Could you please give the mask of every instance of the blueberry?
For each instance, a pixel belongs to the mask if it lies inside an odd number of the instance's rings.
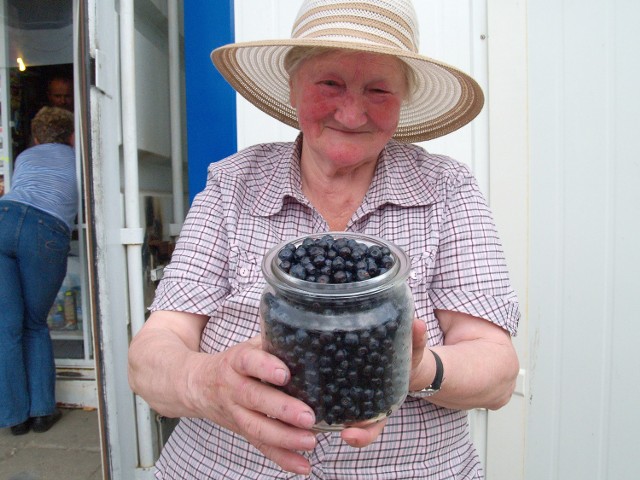
[[[348,240],[344,238],[339,238],[334,241],[334,242],[331,248],[338,252],[339,252],[341,248],[348,247]]]
[[[292,264],[291,262],[287,260],[282,260],[279,265],[281,269],[287,273],[289,273],[291,268]]]
[[[341,257],[336,257],[332,262],[331,267],[333,272],[344,271],[345,269],[346,264],[345,260]]]
[[[344,339],[344,343],[346,346],[353,347],[357,346],[359,343],[359,337],[357,333],[351,332],[345,334]]]
[[[337,352],[336,350],[334,357],[334,361],[339,364],[340,363],[347,360],[349,356],[348,352],[345,350],[338,350]]]
[[[308,248],[308,255],[312,257],[323,256],[324,256],[325,252],[325,249],[317,245],[314,245]]]
[[[379,273],[379,268],[376,262],[373,258],[368,258],[366,261],[367,267],[366,265],[366,269],[370,276],[373,277],[377,276]]]
[[[300,246],[298,247],[297,247],[294,253],[294,259],[298,260],[298,261],[307,256],[307,250],[304,246]]]
[[[306,270],[303,265],[298,264],[294,264],[291,268],[289,272],[290,275],[296,278],[304,280],[307,277]]]
[[[317,267],[317,268],[321,268],[326,265],[325,264],[326,259],[324,255],[324,251],[322,254],[320,254],[313,256],[312,261],[313,265]]]
[[[333,277],[333,283],[339,284],[348,282],[347,281],[347,276],[345,272],[341,270],[342,271],[337,271],[333,274],[332,279]]]
[[[290,248],[292,247],[288,246],[280,250],[278,254],[278,258],[282,261],[292,261],[294,257],[294,252],[295,248]]]
[[[388,269],[392,267],[394,263],[393,259],[390,255],[386,255],[381,258],[380,263],[381,267]]]
[[[340,402],[341,406],[345,408],[349,408],[349,407],[353,406],[353,400],[348,396],[342,396]]]
[[[363,269],[360,269],[356,271],[356,281],[361,281],[366,280],[371,278],[371,276],[368,271]]]
[[[380,260],[383,256],[382,252],[380,248],[380,247],[374,245],[370,247],[368,253],[371,258],[375,260]]]
[[[310,342],[310,338],[308,333],[305,329],[300,328],[296,330],[294,337],[296,342],[300,345],[306,345]]]
[[[325,355],[319,357],[318,363],[320,367],[330,367],[333,363],[333,362],[332,358]]]
[[[351,259],[355,262],[357,262],[363,259],[366,255],[366,249],[364,248],[358,247],[353,249],[352,248]]]

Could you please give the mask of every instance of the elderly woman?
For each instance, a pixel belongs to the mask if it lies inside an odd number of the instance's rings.
[[[324,478],[483,478],[482,466],[470,440],[466,410],[478,407],[498,409],[510,399],[519,365],[511,340],[519,319],[517,299],[510,286],[501,248],[491,215],[472,175],[464,165],[407,143],[441,136],[469,122],[482,109],[482,94],[476,83],[462,72],[417,54],[417,22],[410,2],[316,0],[303,2],[290,39],[229,45],[212,52],[213,62],[235,89],[268,114],[302,131],[295,142],[266,144],[249,148],[210,166],[206,188],[195,198],[170,264],[158,288],[149,320],[132,342],[129,357],[131,387],[164,416],[183,417],[164,448],[156,470],[156,478],[290,478],[290,472]],[[260,348],[259,300],[265,284],[260,271],[261,258],[272,246],[290,238],[329,231],[359,232],[381,237],[402,247],[411,260],[410,286],[415,303],[412,365],[408,397],[395,414],[381,422],[328,433],[313,432],[314,410],[275,387],[286,385],[292,376],[284,362]]]

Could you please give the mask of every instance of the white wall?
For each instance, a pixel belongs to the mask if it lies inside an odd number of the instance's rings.
[[[517,336],[513,340],[519,357],[521,369],[515,392],[509,404],[499,410],[489,414],[487,434],[487,458],[486,471],[488,480],[524,480],[524,464],[526,441],[527,388],[530,367],[528,351],[528,247],[529,210],[528,197],[527,75],[526,34],[526,2],[516,2],[508,0],[487,0],[488,44],[488,88],[487,93],[489,117],[489,173],[490,185],[489,200],[502,241],[510,273],[510,278],[519,298],[522,315]],[[532,476],[531,480],[547,480],[542,477],[538,479]]]
[[[640,109],[640,56],[639,1],[591,0],[581,2],[550,0],[528,1],[531,244],[530,265],[530,329],[531,367],[526,475],[530,480],[629,480],[638,478],[640,377],[637,344],[640,337],[640,251],[637,244],[640,237],[640,136],[638,116]]]

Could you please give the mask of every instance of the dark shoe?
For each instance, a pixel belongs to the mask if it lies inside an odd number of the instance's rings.
[[[62,412],[60,410],[56,409],[53,414],[45,416],[31,417],[31,427],[34,432],[41,433],[48,431],[62,416]]]
[[[11,433],[15,436],[23,435],[28,433],[30,431],[31,427],[31,419],[27,419],[27,420],[17,425],[11,427]]]

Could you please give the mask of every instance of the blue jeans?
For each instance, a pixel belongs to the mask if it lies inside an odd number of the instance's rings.
[[[48,313],[65,278],[70,241],[69,228],[64,222],[49,214],[21,203],[0,199],[0,427],[9,427],[26,421],[29,417],[49,415],[55,411],[55,367],[52,344],[47,321]]]

